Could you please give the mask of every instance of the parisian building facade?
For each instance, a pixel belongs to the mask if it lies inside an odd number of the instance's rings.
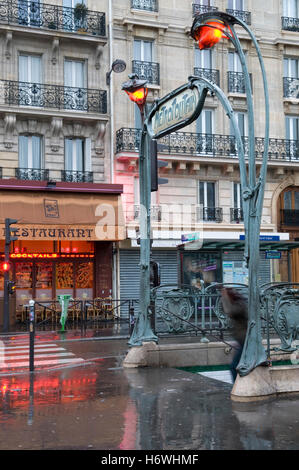
[[[14,247],[14,269],[20,302],[34,296],[53,297],[62,292],[69,292],[76,298],[112,295],[116,298],[138,298],[139,252],[138,238],[140,213],[138,161],[141,126],[140,111],[120,88],[131,72],[148,81],[148,105],[187,82],[189,76],[203,76],[218,84],[227,96],[235,112],[245,147],[248,140],[248,115],[243,73],[238,56],[229,40],[223,39],[211,50],[199,50],[189,33],[196,14],[217,10],[230,13],[246,22],[257,38],[266,67],[270,98],[270,141],[268,170],[261,233],[273,240],[277,237],[283,242],[299,239],[299,157],[297,144],[299,137],[299,65],[299,6],[297,0],[268,0],[266,5],[256,0],[71,0],[2,0],[0,10],[1,71],[0,76],[0,154],[2,219],[13,215],[20,222],[20,239]],[[158,141],[158,156],[166,163],[159,175],[169,181],[152,194],[153,256],[160,264],[162,283],[246,282],[247,274],[243,261],[241,237],[244,232],[239,166],[235,140],[229,119],[217,98],[209,93],[201,116],[189,126]],[[255,115],[256,155],[259,169],[264,147],[264,93],[258,59],[252,42],[244,30],[237,28],[251,78]],[[261,252],[260,283],[278,280],[298,280],[296,250],[291,253],[281,247],[281,260],[269,259]],[[104,212],[95,208],[106,203],[118,208],[122,216],[108,224],[112,231],[100,240],[94,232],[94,227]],[[182,235],[201,232],[206,243],[201,250],[185,251],[182,247]],[[111,72],[112,62],[121,58],[127,66],[124,73]],[[27,259],[27,255],[58,255],[58,260]],[[25,205],[19,211],[8,213],[6,208],[21,202]],[[61,281],[61,273],[67,273],[66,281]]]

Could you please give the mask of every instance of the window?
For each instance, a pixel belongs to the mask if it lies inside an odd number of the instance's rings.
[[[66,172],[80,172],[82,173],[87,172],[91,172],[91,142],[89,138],[85,139],[79,138],[65,138],[65,168]]]
[[[299,63],[298,59],[288,58],[284,58],[284,77],[294,78],[298,79],[299,77],[299,66],[298,68]]]
[[[214,110],[204,109],[200,115],[196,122],[196,131],[198,135],[197,138],[197,153],[213,153],[213,138],[214,116]]]
[[[230,9],[240,11],[244,11],[244,0],[228,0],[228,9]]]
[[[134,39],[134,60],[144,61],[148,62],[152,62],[153,60],[153,42],[151,41],[136,39]]]
[[[201,50],[197,47],[195,50],[195,67],[197,68],[212,69],[212,50],[210,49],[205,49]]]
[[[199,184],[199,204],[203,206],[205,208],[215,208],[215,183],[213,182],[204,182],[200,181]]]
[[[284,0],[283,3],[283,15],[284,17],[293,18],[298,18],[298,0]]]
[[[132,65],[133,69],[133,73],[135,73],[142,79],[146,79],[151,84],[160,85],[160,75],[159,64],[154,62],[154,45],[153,41],[137,39],[134,39],[134,48],[133,55],[134,59]]]
[[[233,185],[233,208],[237,209],[241,209],[243,204],[242,199],[242,195],[241,184],[239,183],[234,182]]]
[[[293,159],[299,159],[299,118],[294,116],[286,116],[286,153],[288,158]]]
[[[41,56],[37,56],[24,54],[19,54],[19,104],[29,106],[42,106],[41,92],[42,72],[42,61]]]
[[[67,30],[71,31],[75,31],[79,29],[86,29],[86,15],[82,17],[76,17],[75,12],[74,10],[77,4],[82,4],[86,6],[86,0],[63,0],[63,15],[64,29]]]
[[[26,169],[42,169],[42,138],[37,135],[19,135],[19,168]]]
[[[75,60],[65,59],[64,64],[64,74],[65,96],[65,109],[87,110],[87,80],[86,65],[85,61],[79,60]]]

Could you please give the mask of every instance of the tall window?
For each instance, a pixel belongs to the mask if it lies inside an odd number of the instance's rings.
[[[240,11],[244,11],[244,0],[228,0],[228,9],[230,9]]]
[[[134,39],[134,60],[144,61],[149,62],[153,62],[153,42],[151,41],[138,39]]]
[[[295,78],[299,78],[299,63],[298,59],[290,58],[284,58],[284,77]]]
[[[299,118],[294,116],[286,116],[286,152],[288,158],[295,159],[299,159]]]
[[[195,48],[195,67],[200,68],[207,69],[211,69],[213,68],[212,61],[212,49],[206,49],[200,50],[199,48]]]
[[[91,171],[91,142],[89,138],[85,139],[79,138],[65,138],[65,171],[83,172],[87,172]]]
[[[215,208],[215,193],[216,191],[214,182],[206,182],[200,181],[199,184],[199,204],[203,206],[205,208]]]
[[[294,18],[298,18],[299,9],[298,0],[284,0],[283,3],[283,16],[285,17]]]
[[[42,169],[42,140],[41,136],[35,135],[19,135],[19,168],[28,169]]]
[[[41,88],[40,84],[42,83],[42,60],[40,56],[29,55],[25,54],[19,54],[19,104],[27,106],[42,106],[41,93]]]
[[[214,110],[204,109],[200,115],[196,122],[196,131],[198,135],[197,138],[197,153],[212,153],[213,151],[214,115]]]
[[[82,4],[86,6],[86,0],[63,0],[63,15],[64,29],[71,31],[77,30],[81,28],[85,29],[86,25],[86,17],[76,17],[74,9],[77,4]]]
[[[64,74],[65,96],[65,109],[87,110],[87,83],[86,62],[81,60],[75,60],[65,59],[64,64]]]

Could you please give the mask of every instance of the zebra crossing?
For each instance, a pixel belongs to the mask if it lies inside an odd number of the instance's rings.
[[[84,362],[84,358],[76,357],[74,353],[68,351],[63,347],[59,346],[55,343],[49,343],[41,342],[34,345],[34,368],[40,368],[71,364],[76,364]],[[10,342],[6,343],[0,340],[0,372],[15,371],[29,368],[29,341],[17,342],[13,344]]]

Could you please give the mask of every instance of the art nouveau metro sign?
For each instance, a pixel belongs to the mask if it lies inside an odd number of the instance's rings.
[[[190,82],[184,85],[170,93],[163,98],[157,101],[155,105],[150,112],[148,118],[148,133],[152,139],[157,139],[184,127],[190,124],[198,118],[202,110],[208,90],[195,79],[190,79]]]

